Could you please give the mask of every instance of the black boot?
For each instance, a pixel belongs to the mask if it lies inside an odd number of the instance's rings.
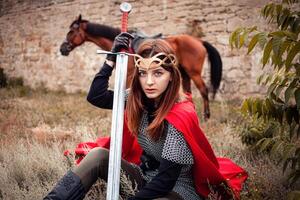
[[[81,200],[85,197],[85,193],[86,193],[79,177],[74,173],[71,170],[67,172],[67,173],[56,185],[53,189],[44,199],[45,200]]]

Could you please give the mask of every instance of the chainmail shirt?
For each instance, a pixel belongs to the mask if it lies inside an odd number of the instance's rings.
[[[156,141],[152,141],[148,136],[146,129],[148,126],[148,112],[144,111],[140,124],[139,128],[138,141],[143,150],[149,155],[153,156],[159,162],[162,158],[183,165],[181,172],[175,185],[173,191],[177,193],[185,200],[201,200],[202,198],[196,193],[192,173],[192,167],[194,163],[193,156],[190,149],[187,144],[181,132],[180,132],[171,124],[165,121],[165,130],[163,135],[160,139]],[[154,170],[149,170],[144,173],[137,165],[134,167],[138,167],[142,175],[146,182],[150,182],[158,173],[158,169]]]

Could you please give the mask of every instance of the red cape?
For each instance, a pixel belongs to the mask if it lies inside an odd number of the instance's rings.
[[[198,118],[193,103],[189,101],[185,101],[180,103],[175,104],[166,117],[166,120],[179,130],[183,135],[193,154],[194,160],[193,175],[197,192],[203,196],[207,197],[211,191],[208,185],[214,185],[218,186],[222,183],[230,187],[234,195],[235,199],[239,199],[239,196],[243,183],[248,177],[246,171],[234,163],[230,159],[224,158],[216,158],[216,157],[208,141],[200,127],[198,122]],[[137,138],[131,134],[127,126],[126,117],[125,118],[123,135],[122,158],[130,162],[138,164],[140,163],[140,157],[142,153],[142,150],[137,141]],[[90,149],[98,146],[106,148],[109,148],[110,137],[106,137],[104,138],[100,138],[94,143],[80,143],[75,151],[76,155],[86,155]]]

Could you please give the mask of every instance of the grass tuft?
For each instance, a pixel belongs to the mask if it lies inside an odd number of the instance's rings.
[[[78,142],[93,141],[100,136],[109,135],[111,123],[111,111],[96,108],[88,104],[84,94],[68,94],[61,92],[51,92],[43,90],[33,90],[20,85],[12,87],[0,88],[0,135],[0,199],[17,199],[24,200],[41,199],[72,166],[74,161],[72,157],[66,158],[62,153],[67,149],[74,149]],[[273,199],[285,199],[288,189],[285,180],[285,174],[282,174],[281,168],[266,156],[262,155],[258,156],[249,151],[241,142],[239,134],[235,127],[239,125],[241,120],[238,110],[241,101],[223,101],[219,102],[211,102],[211,119],[205,122],[200,118],[201,125],[211,144],[217,156],[230,158],[249,172],[249,178],[241,195],[242,199],[248,200]],[[94,186],[85,199],[105,199],[106,193],[106,183],[100,180]],[[121,179],[125,193],[122,198],[126,199],[126,195],[132,194],[137,190],[131,186],[123,173]],[[201,99],[194,99],[199,116],[202,114]]]

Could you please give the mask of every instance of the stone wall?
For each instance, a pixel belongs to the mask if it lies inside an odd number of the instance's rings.
[[[11,0],[9,1],[0,1],[0,66],[9,77],[23,77],[25,84],[35,88],[42,85],[52,90],[64,90],[68,92],[87,91],[94,75],[99,69],[105,58],[96,54],[97,47],[93,44],[87,43],[77,48],[67,57],[62,56],[59,51],[59,47],[65,37],[71,22],[80,14],[90,21],[119,27],[121,15],[119,11],[120,0],[50,0],[46,1],[32,0]],[[245,50],[239,51],[230,49],[228,42],[229,35],[237,26],[245,26],[258,25],[263,29],[266,25],[264,20],[259,17],[259,10],[268,0],[208,0],[204,1],[188,0],[149,0],[145,1],[129,1],[133,7],[129,20],[129,27],[137,28],[148,34],[162,33],[169,35],[183,33],[196,34],[202,29],[204,35],[202,39],[208,41],[216,47],[221,54],[224,66],[223,77],[219,98],[227,99],[262,93],[263,89],[256,85],[256,79],[260,72],[259,52],[249,56],[245,56]],[[207,83],[209,82],[209,68],[206,62],[203,74]]]

